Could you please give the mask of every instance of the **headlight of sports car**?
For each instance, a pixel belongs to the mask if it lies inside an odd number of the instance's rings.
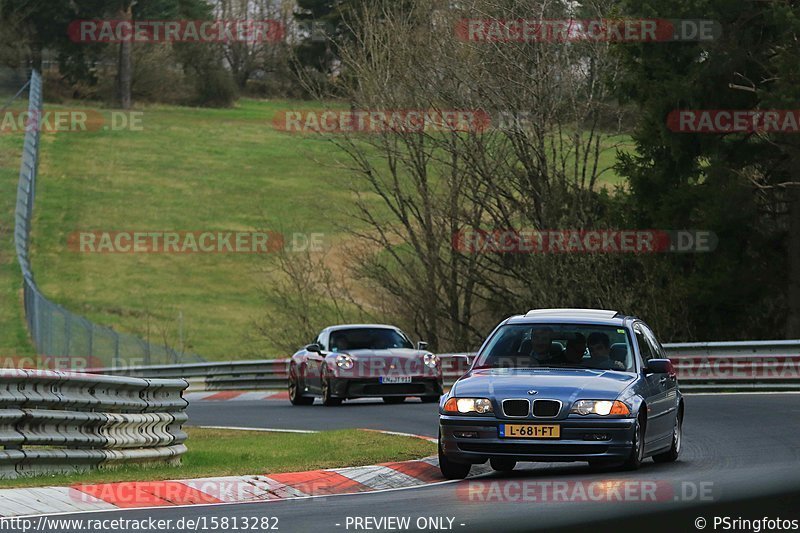
[[[350,355],[346,354],[341,354],[336,357],[336,363],[338,367],[346,370],[353,369],[354,363]]]
[[[625,416],[630,415],[630,410],[626,404],[620,401],[594,400],[578,400],[573,405],[570,411],[573,414],[585,415],[594,414],[604,416],[614,415],[617,416]]]
[[[464,414],[469,413],[476,413],[483,414],[493,412],[492,404],[487,398],[450,398],[445,404],[444,411],[450,413],[460,413]]]
[[[437,367],[439,359],[435,354],[430,353],[426,353],[423,359],[426,366],[433,369]]]

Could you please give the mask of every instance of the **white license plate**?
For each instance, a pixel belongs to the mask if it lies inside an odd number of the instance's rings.
[[[399,377],[380,377],[380,383],[385,384],[409,384],[412,382],[412,378],[409,376],[403,376]]]

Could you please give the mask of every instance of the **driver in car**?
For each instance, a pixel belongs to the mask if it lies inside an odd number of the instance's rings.
[[[532,338],[531,357],[534,362],[545,367],[548,364],[563,363],[563,358],[562,349],[560,349],[552,343],[553,331],[549,328],[539,328],[532,331]]]

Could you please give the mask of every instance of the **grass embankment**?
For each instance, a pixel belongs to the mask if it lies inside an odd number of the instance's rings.
[[[318,108],[317,104],[289,101],[258,101],[243,99],[232,109],[221,110],[160,106],[143,107],[142,130],[44,133],[32,246],[32,262],[42,293],[69,309],[101,324],[185,351],[197,353],[212,361],[287,356],[267,343],[244,343],[254,323],[267,309],[280,314],[280,304],[269,296],[270,278],[261,272],[274,258],[247,254],[85,254],[69,251],[68,237],[78,231],[249,231],[259,229],[324,233],[325,248],[343,242],[342,227],[356,224],[347,215],[353,201],[347,157],[332,144],[319,136],[290,134],[273,129],[273,115],[287,109]],[[14,290],[20,282],[13,268],[10,228],[21,135],[0,135],[0,152],[4,158],[1,189],[3,241],[0,259],[0,288],[4,306],[0,314],[0,339],[9,351],[27,354],[19,307]],[[626,139],[616,137],[606,143],[601,165],[613,164],[614,144]],[[46,106],[46,110],[93,109],[82,104]],[[616,183],[619,179],[612,173],[604,173],[604,183]],[[380,218],[381,202],[374,198],[375,214]],[[182,326],[183,346],[177,333]]]
[[[352,466],[363,466],[387,462],[419,459],[436,453],[436,444],[417,438],[391,435],[359,430],[341,430],[308,434],[229,431],[189,428],[188,452],[184,457],[181,466],[128,466],[111,470],[100,470],[74,475],[41,476],[12,480],[0,480],[0,488],[50,486],[121,482],[169,480],[242,475],[260,475]]]

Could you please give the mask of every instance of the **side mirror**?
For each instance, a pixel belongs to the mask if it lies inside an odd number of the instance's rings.
[[[428,345],[428,343],[423,341],[421,341],[417,343],[417,350],[418,350],[422,351],[427,349]]]
[[[468,369],[472,363],[472,359],[469,355],[463,354],[449,354],[449,358],[453,361],[453,366],[456,368],[464,368]]]
[[[305,348],[306,351],[314,353],[321,353],[321,348],[318,344],[314,343],[307,345]]]
[[[668,374],[671,376],[675,376],[675,370],[671,360],[667,359],[653,359],[648,361],[645,368],[646,373]]]

